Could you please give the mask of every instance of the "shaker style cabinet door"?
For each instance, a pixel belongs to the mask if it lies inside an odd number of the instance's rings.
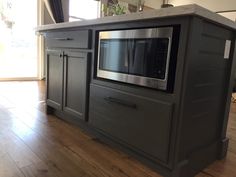
[[[153,160],[167,164],[169,159],[169,149],[171,141],[170,137],[171,129],[173,107],[174,107],[173,103],[152,99],[110,88],[101,86],[94,84],[90,84],[90,96],[89,119],[90,125],[97,129],[102,134],[111,138],[128,147],[132,148],[132,150],[142,154],[147,157],[152,158]]]
[[[46,100],[47,104],[48,105],[56,109],[62,109],[62,98],[63,78],[63,53],[59,50],[47,50],[47,83],[47,96]]]
[[[84,52],[69,52],[65,51],[64,59],[65,63],[64,65],[65,69],[64,74],[64,96],[63,107],[63,111],[68,113],[78,118],[85,119],[86,106],[87,84],[87,68],[88,56],[87,58],[88,53]]]

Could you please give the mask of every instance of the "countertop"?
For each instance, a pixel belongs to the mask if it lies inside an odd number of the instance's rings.
[[[70,22],[61,23],[46,25],[39,26],[35,29],[37,33],[38,32],[41,32],[58,29],[74,28],[76,27],[87,26],[103,24],[112,23],[117,23],[133,21],[140,21],[148,19],[157,19],[169,17],[182,16],[189,15],[198,16],[209,20],[218,24],[220,24],[228,27],[234,29],[236,29],[236,23],[222,16],[202,7],[195,4],[180,6],[173,7],[160,9],[156,10],[152,10],[136,13],[120,15],[116,16],[112,16],[95,19],[89,20]]]

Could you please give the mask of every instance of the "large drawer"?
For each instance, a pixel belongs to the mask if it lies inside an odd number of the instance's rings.
[[[46,42],[46,46],[50,48],[52,47],[69,48],[77,48],[86,49],[90,48],[89,34],[89,30],[75,30],[77,31],[72,31],[54,32],[49,32],[45,34]]]
[[[108,136],[113,137],[122,143],[130,147],[135,151],[145,154],[154,159],[157,159],[166,163],[168,162],[168,158],[170,142],[171,122],[172,118],[173,104],[171,103],[159,101],[131,94],[108,88],[91,84],[89,118],[89,123],[94,127],[104,134]]]

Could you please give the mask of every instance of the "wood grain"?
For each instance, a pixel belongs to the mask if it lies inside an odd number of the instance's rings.
[[[54,116],[45,114],[45,86],[43,81],[33,81],[28,82],[0,82],[0,173],[0,177],[162,177],[130,156],[99,141],[95,138],[87,135],[76,126],[67,123],[59,119]],[[228,136],[230,139],[229,150],[226,159],[214,162],[214,163],[197,175],[197,177],[236,177],[236,104],[232,104],[228,129]]]

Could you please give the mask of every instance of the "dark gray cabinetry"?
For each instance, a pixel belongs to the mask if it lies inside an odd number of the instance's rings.
[[[74,31],[54,32],[46,33],[46,44],[47,50],[46,54],[47,62],[47,100],[48,110],[54,110],[71,116],[74,118],[86,119],[86,113],[88,82],[88,71],[87,71],[89,60],[90,53],[88,49],[89,47],[89,30],[81,30],[79,31]]]
[[[65,66],[64,79],[64,89],[63,110],[68,113],[80,118],[85,119],[85,105],[86,101],[87,79],[87,71],[88,53],[82,52],[67,52],[64,59],[65,59],[64,68]]]
[[[83,49],[87,49],[90,47],[89,36],[89,30],[76,30],[74,31],[63,31],[49,32],[45,34],[47,45],[47,47],[54,48],[72,48]]]
[[[47,53],[47,104],[52,107],[56,109],[62,109],[62,98],[63,80],[63,67],[64,69],[63,62],[63,55],[61,51],[57,50],[48,50]]]
[[[139,28],[146,26],[150,26],[156,23],[161,26],[172,24],[180,25],[180,34],[177,58],[176,63],[176,69],[173,93],[167,93],[134,85],[99,78],[96,74],[96,65],[98,58],[95,50],[94,61],[94,68],[95,72],[91,81],[90,88],[89,117],[89,123],[101,136],[106,141],[112,140],[116,144],[122,147],[128,152],[159,171],[164,177],[192,177],[216,159],[220,159],[225,157],[227,152],[228,140],[226,136],[226,131],[230,102],[232,84],[230,80],[234,77],[235,57],[235,31],[212,23],[199,17],[183,18],[175,18],[177,19],[155,20],[149,22],[131,23],[127,24],[128,27]],[[120,24],[114,25],[110,25],[99,26],[95,31],[126,29]],[[229,48],[226,43],[231,43]],[[229,53],[225,52],[229,49]]]
[[[113,144],[131,154],[166,177],[192,177],[215,160],[226,156],[228,141],[226,133],[231,94],[232,83],[235,67],[235,30],[207,19],[191,14],[185,16],[140,20],[121,23],[114,23],[85,26],[80,26],[72,31],[51,31],[45,32],[47,48],[47,105],[58,115],[65,119],[71,117],[80,118],[89,122],[75,120],[104,141]],[[173,92],[169,93],[132,84],[117,82],[97,77],[96,72],[98,60],[98,32],[106,30],[133,29],[174,25],[179,26],[179,44],[176,48],[177,52],[176,61],[174,65],[175,77],[169,81],[174,83]],[[84,28],[90,28],[94,38],[89,38],[89,31]],[[227,47],[229,41],[231,45]]]
[[[127,93],[117,90],[95,85],[91,85],[90,100],[90,109],[89,120],[90,124],[102,132],[106,136],[111,136],[130,146],[134,150],[145,153],[145,154],[167,163],[168,159],[168,151],[170,143],[170,130],[173,108],[173,104],[171,103],[158,101],[153,99]]]

